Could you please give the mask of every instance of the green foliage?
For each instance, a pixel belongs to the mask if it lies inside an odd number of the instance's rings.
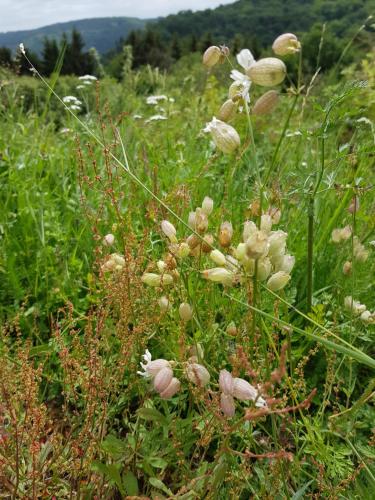
[[[3,327],[0,342],[0,386],[1,475],[6,491],[32,496],[36,489],[47,498],[116,498],[130,496],[185,499],[270,498],[370,498],[374,487],[373,416],[373,325],[366,325],[343,306],[345,296],[352,295],[373,311],[374,239],[373,213],[374,77],[373,53],[361,54],[361,62],[344,67],[345,84],[325,74],[311,84],[306,77],[300,97],[281,87],[279,105],[270,116],[252,116],[255,151],[249,139],[246,113],[238,113],[233,123],[242,140],[242,150],[230,156],[214,151],[202,129],[227,98],[230,66],[221,64],[208,74],[196,52],[180,56],[176,37],[174,63],[169,73],[146,65],[132,71],[131,57],[142,57],[126,48],[113,66],[118,81],[105,75],[98,84],[80,88],[77,76],[50,76],[58,96],[76,96],[82,103],[78,122],[36,78],[25,77],[1,68],[0,127],[0,317]],[[288,231],[288,251],[297,258],[290,285],[276,297],[260,283],[256,327],[253,331],[252,283],[227,288],[202,279],[201,270],[211,266],[208,254],[178,262],[179,280],[171,289],[147,289],[139,278],[166,255],[168,244],[160,229],[160,221],[167,218],[175,224],[179,241],[191,232],[165,209],[168,205],[184,222],[207,195],[215,202],[208,229],[216,238],[221,222],[231,220],[234,228],[233,247],[241,240],[244,219],[258,220],[248,205],[259,199],[258,167],[262,179],[272,165],[263,203],[281,208],[280,229]],[[255,416],[253,401],[237,401],[234,419],[224,419],[219,406],[218,374],[224,368],[261,385],[276,401],[274,414]],[[136,374],[145,347],[157,358],[169,359],[184,388],[169,400],[161,399],[148,380]],[[317,184],[314,218],[312,311],[306,309],[306,284],[309,195]],[[205,364],[212,377],[206,388],[193,385],[185,375],[186,362],[199,343]],[[354,261],[352,239],[337,245],[331,241],[332,229],[349,225],[370,253],[366,262]],[[308,72],[316,69],[321,32],[317,24],[304,41]],[[319,60],[329,68],[337,57],[335,39],[327,30]],[[127,266],[114,276],[104,272],[102,266],[114,252],[127,256]],[[194,309],[193,321],[182,323],[177,309],[181,301],[188,301]],[[161,314],[157,301],[163,293],[171,300],[172,309]],[[165,42],[150,30],[147,41],[161,52]],[[77,35],[69,53],[83,55],[82,41]],[[275,382],[283,351],[287,357],[280,383]],[[335,5],[320,3],[327,17],[338,14]],[[341,271],[347,259],[354,262],[351,277]],[[102,238],[109,233],[116,235],[113,247],[105,246]],[[354,195],[361,200],[355,214],[348,210]],[[156,104],[147,104],[149,94],[166,96]],[[251,106],[264,90],[253,85]],[[203,41],[189,37],[192,52]],[[226,328],[234,321],[238,332],[233,336]],[[130,166],[126,171],[109,152]],[[238,35],[235,42],[240,49],[246,40]],[[302,404],[314,388],[311,404]],[[95,142],[85,126],[104,143]],[[19,434],[24,445],[14,446]],[[325,164],[321,171],[322,141]],[[162,201],[157,202],[141,183]]]

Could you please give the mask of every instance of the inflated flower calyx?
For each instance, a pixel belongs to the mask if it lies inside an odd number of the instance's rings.
[[[164,296],[163,296],[159,298],[158,302],[160,309],[162,312],[166,312],[171,309],[171,304],[168,298]]]
[[[221,224],[219,233],[219,237],[218,237],[220,245],[225,248],[230,246],[233,234],[233,227],[231,223],[232,222],[226,221]]]
[[[215,249],[211,251],[210,255],[211,261],[212,259],[214,263],[220,266],[224,266],[226,263],[226,258],[224,254],[218,250],[216,249]]]
[[[214,282],[229,286],[233,285],[235,278],[234,274],[228,270],[222,267],[214,268],[202,271],[203,277],[208,280]]]
[[[252,112],[255,115],[259,116],[271,113],[276,107],[278,103],[279,99],[279,93],[274,90],[270,90],[260,97],[255,103]]]
[[[287,55],[294,54],[300,51],[301,45],[297,38],[295,34],[289,33],[285,33],[276,38],[272,46],[273,51],[277,55],[283,56]]]
[[[208,218],[206,214],[203,210],[202,208],[197,208],[195,214],[195,229],[198,233],[202,234],[203,233],[207,230],[208,226]]]
[[[161,228],[163,232],[168,238],[171,242],[172,243],[176,243],[177,241],[176,234],[176,230],[174,226],[169,221],[165,220],[164,219],[161,223]]]
[[[220,407],[224,415],[228,417],[233,417],[235,413],[235,404],[233,396],[229,394],[223,393],[221,393],[220,400]]]
[[[233,152],[240,146],[241,142],[239,135],[235,129],[230,125],[214,117],[211,122],[207,124],[204,130],[206,132],[210,132],[212,137],[213,141],[218,149],[224,153],[228,154]]]
[[[203,64],[209,68],[210,68],[219,63],[222,57],[222,53],[220,48],[216,46],[209,46],[211,47],[207,48],[203,55]]]
[[[212,213],[214,205],[214,203],[212,199],[210,197],[206,196],[203,201],[202,204],[202,211],[208,216]],[[194,223],[195,225],[195,222]]]
[[[246,253],[249,258],[258,259],[267,253],[269,246],[268,236],[264,231],[260,230],[256,230],[256,232],[252,233],[246,242]]]
[[[154,388],[156,391],[160,393],[164,391],[169,385],[172,380],[173,376],[173,370],[169,367],[164,367],[158,372],[154,378],[153,382]]]
[[[173,377],[171,381],[167,387],[164,391],[160,393],[161,398],[166,399],[168,399],[172,397],[180,390],[180,385],[181,387],[180,381],[175,377]]]
[[[291,278],[291,276],[283,271],[279,271],[271,276],[267,282],[267,286],[271,291],[275,292],[280,290],[284,288]]]
[[[142,282],[151,287],[155,287],[167,285],[171,285],[173,282],[173,277],[169,274],[165,273],[161,275],[159,275],[155,273],[144,273],[141,279]]]
[[[208,384],[210,380],[210,375],[207,369],[202,365],[198,363],[188,363],[186,370],[186,375],[189,380],[195,384],[199,386],[204,386]]]
[[[286,67],[284,63],[279,59],[271,57],[261,59],[256,62],[248,69],[247,73],[251,80],[257,85],[269,87],[277,85],[281,83],[284,79],[286,75]]]
[[[182,321],[186,322],[190,321],[193,315],[193,311],[191,307],[188,303],[181,303],[179,307],[179,315]]]
[[[238,105],[238,104],[231,99],[228,99],[228,100],[224,102],[219,111],[218,116],[219,119],[225,122],[229,122],[230,121],[235,117]]]

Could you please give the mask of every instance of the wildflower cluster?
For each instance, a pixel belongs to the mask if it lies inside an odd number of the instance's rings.
[[[240,282],[244,282],[255,274],[260,281],[264,281],[268,279],[267,286],[271,291],[278,291],[285,287],[290,279],[290,275],[295,263],[295,258],[286,252],[286,245],[287,233],[281,230],[271,230],[273,224],[279,221],[281,213],[277,210],[271,215],[267,213],[262,215],[259,229],[253,221],[245,221],[242,236],[243,241],[234,248],[230,248],[231,254],[227,255],[216,249],[210,253],[210,259],[219,266],[202,271],[204,277],[208,280],[230,286]]]
[[[215,117],[204,127],[204,132],[210,133],[216,148],[226,154],[234,152],[241,144],[240,136],[233,126],[227,123],[235,118],[237,111],[242,111],[244,105],[247,109],[250,99],[250,88],[252,83],[262,87],[272,87],[281,84],[285,79],[287,70],[283,61],[279,58],[269,57],[256,60],[249,49],[242,49],[236,57],[238,63],[245,72],[232,69],[230,76],[234,81],[230,86],[228,92],[228,99],[223,104]],[[295,35],[288,33],[278,37],[274,42],[272,47],[275,54],[282,56],[298,53],[301,47],[300,43]],[[277,105],[279,98],[278,91],[270,90],[260,97],[253,106],[252,113],[256,115],[262,115],[271,113]],[[228,55],[228,51],[213,45],[207,49],[203,56],[203,63],[210,68],[216,64],[223,61]]]
[[[366,306],[355,300],[350,296],[346,296],[344,300],[344,304],[345,308],[355,316],[360,318],[361,321],[366,324],[375,324],[375,311],[371,313]]]
[[[243,401],[253,401],[256,407],[263,408],[267,407],[267,402],[260,394],[260,388],[256,388],[244,379],[232,376],[227,370],[221,370],[219,376],[220,406],[222,413],[227,417],[233,417],[235,412],[235,405],[234,398]],[[167,399],[171,398],[179,392],[181,388],[181,384],[180,380],[174,377],[173,368],[177,365],[177,361],[168,361],[164,359],[160,359],[152,360],[152,355],[147,349],[143,357],[144,362],[140,363],[142,370],[137,372],[141,376],[151,380],[153,388],[163,399]],[[198,354],[201,359],[203,356],[203,351],[199,345],[191,350],[192,355],[184,365],[183,373],[188,381],[202,388],[208,385],[211,379],[210,374],[206,367],[198,362]]]

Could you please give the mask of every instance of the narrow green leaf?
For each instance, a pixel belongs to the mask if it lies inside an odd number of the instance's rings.
[[[137,477],[135,476],[133,472],[129,471],[128,471],[123,474],[123,485],[126,491],[127,495],[132,496],[137,496],[139,493],[139,489]]]
[[[173,496],[173,492],[160,480],[154,477],[148,479],[151,485],[167,494],[168,495]]]
[[[314,480],[311,480],[307,483],[297,491],[296,491],[291,500],[299,500],[303,498],[304,494],[307,490],[309,486],[313,483]]]
[[[143,419],[145,420],[152,421],[159,421],[162,425],[166,425],[169,423],[168,422],[166,418],[162,413],[157,410],[153,408],[142,408],[137,411],[138,416]]]

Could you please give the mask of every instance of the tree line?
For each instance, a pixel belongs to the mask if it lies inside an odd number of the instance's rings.
[[[94,48],[88,50],[84,50],[85,44],[82,35],[74,28],[69,36],[64,32],[59,42],[52,38],[45,37],[43,41],[43,47],[40,55],[26,48],[26,52],[29,59],[43,76],[50,76],[57,69],[57,65],[61,62],[59,69],[60,74],[65,75],[79,75],[91,74],[99,76],[102,70],[98,53]],[[30,66],[18,50],[14,57],[12,51],[6,47],[0,47],[0,65],[8,68],[21,75],[30,74]]]

